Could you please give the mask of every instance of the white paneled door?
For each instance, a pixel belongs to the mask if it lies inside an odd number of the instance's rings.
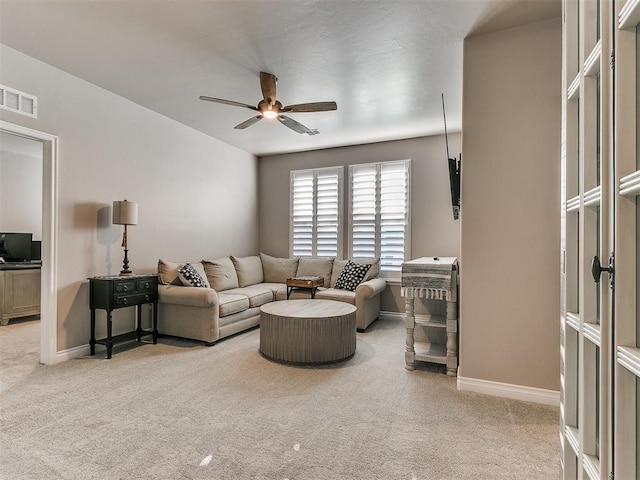
[[[566,479],[640,479],[640,451],[637,443],[640,430],[640,315],[637,307],[639,254],[638,227],[640,223],[638,196],[640,192],[640,163],[638,159],[640,96],[640,0],[565,0],[563,5],[563,83],[562,280],[563,290],[561,336],[562,359],[561,412],[562,476]]]

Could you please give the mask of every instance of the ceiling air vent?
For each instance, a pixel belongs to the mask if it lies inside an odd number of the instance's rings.
[[[0,108],[31,117],[37,118],[37,97],[27,94],[6,86],[0,84]]]

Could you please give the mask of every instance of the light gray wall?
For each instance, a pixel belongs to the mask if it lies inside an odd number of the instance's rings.
[[[33,234],[33,240],[42,240],[42,184],[43,178],[42,157],[38,158],[31,156],[2,150],[0,145],[0,231],[9,232],[24,232]]]
[[[88,283],[86,277],[118,273],[122,266],[121,227],[110,224],[112,201],[125,199],[139,203],[139,224],[129,228],[129,255],[133,271],[140,273],[155,273],[158,258],[176,261],[188,261],[231,254],[244,255],[256,253],[258,245],[257,194],[257,161],[256,157],[142,107],[114,94],[2,45],[0,49],[2,60],[0,83],[39,97],[39,119],[34,119],[2,110],[0,116],[3,120],[59,136],[58,261],[58,351],[89,343]],[[123,322],[132,322],[133,315],[126,310],[117,312]]]
[[[464,43],[462,212],[461,225],[460,376],[470,378],[555,390],[559,390],[559,332],[560,286],[559,282],[560,206],[561,24],[558,19],[466,39]]]
[[[263,157],[259,158],[259,176],[260,250],[275,256],[289,256],[289,193],[290,171],[294,170],[395,160],[411,159],[412,179],[411,257],[434,256],[458,256],[460,251],[460,222],[453,219],[444,135],[411,139]],[[388,287],[382,299],[382,310],[397,312],[404,312],[404,301],[400,297],[399,287]],[[450,154],[458,156],[461,146],[461,134],[449,134]],[[345,195],[347,195],[348,168],[344,168]],[[343,250],[348,252],[346,243]],[[345,209],[345,225],[347,220]]]

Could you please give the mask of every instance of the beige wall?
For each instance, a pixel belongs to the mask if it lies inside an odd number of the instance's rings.
[[[37,96],[39,100],[39,119],[34,119],[2,110],[0,119],[59,136],[58,261],[58,351],[87,344],[89,339],[88,276],[118,273],[122,266],[121,227],[110,224],[111,206],[114,200],[128,199],[139,203],[139,224],[129,228],[129,256],[133,270],[140,273],[155,272],[158,258],[186,261],[231,254],[244,255],[257,252],[257,157],[203,134],[5,46],[0,46],[2,65],[0,83]],[[129,327],[133,319],[133,309],[118,310],[116,330]]]
[[[259,158],[259,172],[260,250],[271,255],[289,256],[289,186],[291,170],[406,159],[412,159],[412,210],[411,229],[412,258],[424,256],[458,256],[460,247],[459,221],[453,219],[444,135],[363,145],[263,157]],[[388,288],[382,299],[382,309],[393,312],[404,311],[404,303],[399,294],[399,288]],[[458,155],[461,147],[461,134],[449,134],[450,155]],[[345,168],[345,195],[347,195],[348,168]],[[348,251],[345,242],[344,253]],[[345,209],[345,224],[347,219]]]
[[[465,39],[464,43],[462,212],[461,225],[460,376],[470,378],[555,390],[559,390],[559,264],[560,188],[561,26],[560,19]]]

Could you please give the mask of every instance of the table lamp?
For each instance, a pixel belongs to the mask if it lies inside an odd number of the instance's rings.
[[[120,274],[122,276],[133,275],[133,272],[129,268],[127,237],[127,225],[137,225],[138,217],[138,203],[125,201],[113,201],[113,224],[124,225],[124,229],[122,245],[124,252],[123,268]]]

